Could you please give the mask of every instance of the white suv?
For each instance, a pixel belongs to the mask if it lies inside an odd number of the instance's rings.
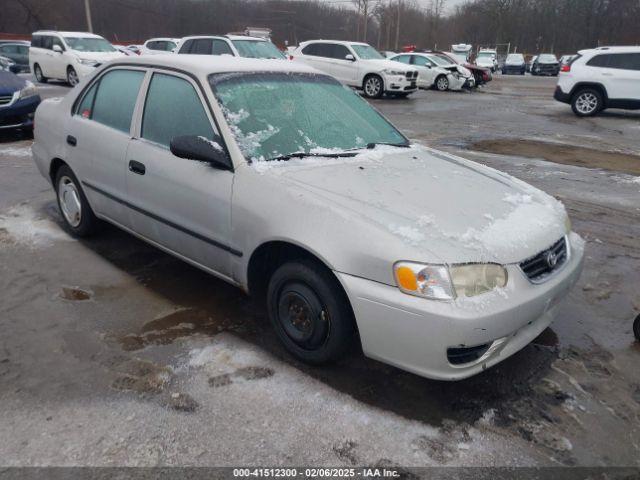
[[[214,55],[225,55],[249,58],[278,59],[286,59],[285,55],[270,41],[264,38],[239,35],[226,35],[222,36],[192,36],[181,39],[175,51],[179,54]]]
[[[570,104],[576,116],[592,116],[607,108],[640,109],[640,47],[635,47],[601,47],[594,49],[580,51],[572,61],[562,66],[554,97],[558,101]]]
[[[379,98],[385,93],[396,96],[406,96],[417,90],[418,70],[413,67],[389,60],[368,44],[355,42],[314,40],[301,43],[291,56],[292,61],[302,62],[331,75],[346,85],[363,90],[365,96],[372,98]]]
[[[78,84],[81,78],[93,72],[95,68],[108,61],[126,56],[117,50],[103,37],[89,33],[79,32],[44,31],[33,32],[31,45],[29,51],[29,65],[38,82],[45,83],[49,79],[65,80],[72,86]]]
[[[180,39],[174,38],[153,38],[146,41],[143,45],[141,49],[141,54],[165,54],[173,52],[176,48]]]

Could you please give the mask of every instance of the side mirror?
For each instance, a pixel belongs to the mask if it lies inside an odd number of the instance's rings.
[[[351,54],[347,54],[345,57],[345,61],[346,60],[354,62],[356,61],[355,57]]]
[[[170,143],[170,150],[175,157],[206,162],[210,164],[215,168],[223,170],[232,170],[232,165],[230,159],[219,142],[219,138],[212,140],[199,136],[179,136],[173,138]]]
[[[63,51],[62,47],[60,45],[56,44],[54,46],[53,44],[52,50],[57,53],[62,53]]]

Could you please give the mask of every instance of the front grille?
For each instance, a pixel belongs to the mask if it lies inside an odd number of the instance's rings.
[[[447,357],[450,364],[455,365],[462,365],[474,362],[482,357],[488,350],[491,344],[486,344],[470,347],[448,348],[447,351]]]
[[[520,267],[527,277],[533,282],[539,283],[544,281],[548,276],[562,267],[566,262],[568,257],[567,246],[564,236],[549,248],[530,258],[520,263]]]
[[[13,95],[8,95],[10,96],[2,95],[4,96],[0,96],[0,106],[4,105],[8,105],[12,101],[13,97]]]
[[[408,80],[416,79],[418,76],[418,72],[416,71],[408,71],[406,74],[407,81]]]

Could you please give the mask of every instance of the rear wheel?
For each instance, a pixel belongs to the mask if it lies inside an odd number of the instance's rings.
[[[598,113],[603,107],[603,98],[601,93],[597,90],[590,88],[587,88],[580,90],[573,95],[571,103],[572,109],[576,115],[581,117],[592,116]]]
[[[352,311],[348,299],[333,274],[323,266],[311,261],[301,260],[284,264],[275,271],[270,280],[267,295],[267,304],[270,320],[278,336],[289,352],[302,361],[313,364],[320,364],[337,360],[347,352],[352,344],[355,329]]]
[[[47,83],[48,79],[44,76],[40,66],[36,63],[34,66],[34,74],[36,78],[36,80],[40,83]]]
[[[369,75],[364,79],[363,86],[363,90],[366,97],[371,98],[379,98],[383,95],[384,91],[384,85],[383,81],[381,77],[377,75]]]
[[[73,172],[67,165],[62,165],[56,173],[55,185],[57,201],[66,228],[73,236],[84,237],[89,236],[97,231],[99,225],[99,221],[92,210],[81,187],[79,182]]]
[[[635,320],[633,326],[633,328],[634,334],[637,340],[640,341],[640,315],[638,315]]]

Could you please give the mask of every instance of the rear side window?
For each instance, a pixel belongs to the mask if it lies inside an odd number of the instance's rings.
[[[219,55],[226,54],[233,55],[233,53],[226,41],[222,40],[214,39],[212,42],[212,55]]]
[[[125,70],[114,70],[105,74],[87,93],[80,104],[76,112],[86,118],[90,118],[97,122],[128,134],[140,86],[144,77],[145,73],[141,71]]]
[[[609,63],[608,67],[611,68],[629,70],[640,70],[640,53],[622,53],[620,54],[611,54],[609,59]]]
[[[214,138],[214,132],[201,100],[191,83],[181,78],[170,75],[155,73],[152,78],[148,91],[143,116],[141,137],[166,147],[170,145],[171,139],[178,136],[189,135],[201,136],[211,140]]]
[[[32,36],[31,46],[33,47],[40,48],[42,47],[42,36],[38,35],[33,35],[35,36]]]
[[[181,46],[178,53],[183,54],[189,53],[193,43],[193,40],[186,40]]]
[[[400,55],[400,56],[393,58],[393,60],[399,62],[407,64],[410,64],[411,62],[411,56],[409,55]]]
[[[41,39],[41,48],[43,48],[51,50],[53,45],[53,37],[49,36],[42,36]]]
[[[210,55],[212,52],[212,41],[209,39],[195,39],[192,44],[189,53],[193,54]]]

